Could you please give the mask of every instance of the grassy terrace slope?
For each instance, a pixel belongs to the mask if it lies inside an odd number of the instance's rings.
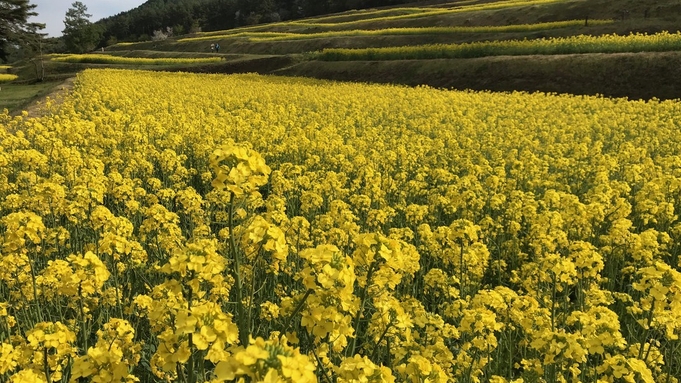
[[[681,66],[681,54],[677,54],[681,39],[675,34],[681,24],[681,2],[673,0],[465,0],[420,2],[405,6],[355,11],[306,19],[180,36],[163,41],[120,44],[106,48],[107,54],[129,58],[127,64],[114,59],[86,60],[71,64],[52,61],[48,63],[48,73],[55,75],[101,66],[136,68],[150,67],[135,58],[170,59],[165,62],[155,61],[154,69],[228,73],[241,72],[273,73],[331,79],[397,83],[463,89],[469,88],[502,91],[520,90],[668,99],[681,97],[681,76],[672,76]],[[626,42],[621,49],[603,49],[598,46],[585,49],[565,49],[565,42],[580,35],[600,36],[610,34],[627,36],[631,33],[655,34],[668,30],[676,40],[664,45],[663,49],[639,46]],[[26,66],[15,71],[23,79],[29,79],[33,68]],[[176,60],[181,58],[223,59],[212,63]],[[507,50],[508,40],[517,40],[523,49]],[[220,52],[210,52],[210,44],[220,43]],[[477,53],[470,55],[450,52],[470,51],[472,46]],[[409,56],[385,52],[418,52]],[[322,60],[346,60],[341,63]]]

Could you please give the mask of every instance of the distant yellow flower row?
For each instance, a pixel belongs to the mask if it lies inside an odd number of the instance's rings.
[[[212,40],[228,38],[275,38],[291,36],[295,36],[298,34],[279,32],[237,32],[229,33],[229,31],[221,31],[224,33],[220,34],[200,35],[200,36],[184,38],[176,40],[179,42],[200,41],[207,40]]]
[[[18,76],[13,74],[0,74],[0,82],[3,82],[12,81],[18,78]]]
[[[531,40],[516,40],[481,42],[462,44],[440,44],[381,48],[347,49],[334,48],[322,50],[316,57],[321,60],[332,61],[373,60],[431,59],[450,58],[469,58],[505,55],[537,55],[632,52],[671,51],[681,50],[681,33],[673,33],[664,32],[652,35],[642,34],[593,36],[585,35],[574,36],[563,38],[558,38]]]
[[[332,31],[306,34],[288,33],[268,33],[272,36],[262,36],[258,33],[251,33],[250,41],[272,41],[295,40],[311,39],[333,37],[368,36],[399,35],[431,35],[469,33],[493,33],[516,32],[527,32],[581,26],[585,24],[584,20],[568,20],[568,21],[498,26],[465,26],[443,27],[403,28],[390,28],[375,30],[354,30]],[[613,23],[613,20],[591,20],[588,25],[603,25]],[[231,36],[220,36],[223,37],[233,37]]]
[[[163,65],[186,64],[215,63],[222,61],[223,59],[219,57],[197,58],[151,58],[129,57],[124,57],[100,54],[86,54],[84,55],[73,55],[57,56],[52,59],[54,61],[74,63],[116,64],[137,65]]]

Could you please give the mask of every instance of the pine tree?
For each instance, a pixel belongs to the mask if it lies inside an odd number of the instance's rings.
[[[35,40],[37,31],[44,28],[43,24],[29,22],[28,19],[32,16],[38,15],[34,11],[36,4],[30,4],[30,0],[0,0],[0,59],[6,60],[11,47],[22,45]]]
[[[87,13],[87,6],[79,1],[75,1],[67,11],[64,21],[65,28],[63,31],[65,44],[68,51],[75,53],[84,53],[93,50],[99,42],[101,35],[98,27],[90,22],[89,19],[92,15]]]

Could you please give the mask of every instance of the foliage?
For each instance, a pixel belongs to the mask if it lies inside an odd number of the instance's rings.
[[[414,46],[354,49],[330,48],[316,54],[316,59],[331,61],[356,60],[395,60],[416,59],[469,58],[505,55],[536,55],[595,53],[641,52],[656,52],[681,50],[681,32],[672,33],[662,32],[653,35],[634,33],[624,36],[614,34],[598,36],[582,35],[549,39],[486,41],[461,44],[439,44]]]
[[[88,20],[91,16],[87,11],[87,6],[79,1],[75,1],[67,11],[64,21],[65,27],[63,31],[63,37],[67,51],[74,53],[84,53],[92,50],[98,45],[100,37],[99,27],[93,24]]]
[[[161,30],[155,30],[153,33],[152,40],[155,41],[161,41],[165,40],[169,37],[173,37],[173,30],[171,27],[167,27],[165,31]]]
[[[33,40],[39,30],[44,28],[43,24],[28,22],[29,17],[38,15],[34,11],[36,5],[30,3],[30,0],[0,0],[0,60],[7,60],[12,47],[17,45],[21,46],[26,44],[26,40]]]
[[[81,73],[73,94],[40,118],[1,116],[0,143],[0,373],[5,381],[210,382],[240,381],[331,382],[679,382],[681,321],[681,221],[681,136],[678,119],[681,103],[515,93],[499,94],[340,83],[250,75],[228,76],[104,70]]]

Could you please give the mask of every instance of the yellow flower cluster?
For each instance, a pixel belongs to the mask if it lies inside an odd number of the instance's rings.
[[[0,116],[0,381],[17,382],[329,382],[678,382],[681,324],[681,132],[678,121],[681,103],[517,93],[507,94],[463,92],[246,75],[226,76],[103,70],[82,72],[73,93],[59,105],[47,105],[44,117]]]
[[[165,65],[188,64],[195,64],[218,63],[224,60],[219,57],[193,58],[152,58],[116,56],[103,54],[86,54],[80,55],[72,54],[70,55],[55,55],[52,59],[53,61],[73,63],[113,64],[136,65]]]
[[[0,73],[0,82],[7,82],[12,81],[18,78],[18,76],[14,74]]]
[[[90,377],[92,382],[135,382],[140,380],[129,374],[129,369],[139,363],[141,344],[134,344],[134,330],[128,321],[114,318],[107,323],[103,325],[101,330],[97,331],[97,342],[95,346],[88,349],[86,355],[78,357],[73,363],[71,380]]]

